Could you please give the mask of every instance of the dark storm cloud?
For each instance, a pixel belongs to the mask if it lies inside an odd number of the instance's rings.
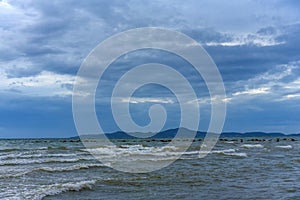
[[[147,2],[133,1],[124,2],[122,1],[69,1],[62,1],[10,2],[17,7],[28,18],[27,22],[16,29],[16,37],[23,38],[21,42],[10,41],[10,47],[11,55],[13,54],[25,57],[29,59],[33,62],[31,68],[34,67],[41,71],[45,69],[62,73],[69,73],[74,74],[77,70],[80,64],[89,51],[104,39],[114,33],[131,28],[143,26],[162,26],[182,31],[203,44],[210,42],[231,42],[235,36],[228,31],[226,33],[218,31],[218,25],[221,26],[223,21],[214,21],[219,17],[206,15],[207,20],[212,22],[210,26],[204,26],[204,22],[203,14],[208,13],[204,9],[221,3],[215,0],[210,4],[205,4],[201,2],[192,1],[188,4],[182,5],[179,1],[175,1],[171,4],[166,2],[160,1]],[[262,69],[265,61],[260,55],[265,55],[267,50],[271,58],[271,53],[276,54],[276,47],[264,48],[253,46],[244,45],[235,47],[207,47],[208,51],[220,66],[232,67],[235,70],[242,67],[247,68],[247,65],[263,65],[259,67],[253,67]],[[261,3],[248,3],[244,4],[238,4],[240,7],[236,14],[227,12],[237,6],[233,4],[220,6],[210,11],[213,13],[220,11],[227,13],[224,19],[229,22],[234,21],[235,17],[238,13],[243,21],[250,18],[251,14],[247,12],[240,13],[244,8],[255,7]],[[253,30],[260,34],[276,34],[276,28],[266,27],[259,30]],[[262,5],[262,8],[256,10],[256,16],[262,15],[266,5]],[[245,56],[237,56],[241,51]],[[284,63],[288,59],[282,59],[280,63]],[[199,13],[194,13],[195,9],[199,9]],[[7,54],[3,59],[10,59]],[[193,21],[198,17],[198,22]],[[252,74],[254,69],[249,69]],[[278,15],[283,15],[280,11]],[[242,28],[238,24],[237,27]]]
[[[225,81],[233,81],[247,79],[271,69],[278,65],[300,60],[300,46],[295,44],[300,44],[300,24],[293,24],[295,25],[283,26],[278,28],[270,27],[258,31],[261,35],[263,30],[264,34],[273,34],[277,31],[284,32],[274,39],[280,44],[269,46],[264,46],[264,47],[252,45],[224,46],[207,46],[205,47],[212,57],[218,66],[222,74]]]

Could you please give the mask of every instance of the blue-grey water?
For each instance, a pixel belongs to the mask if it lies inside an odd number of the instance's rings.
[[[148,173],[134,174],[117,171],[104,165],[89,154],[79,140],[50,139],[24,140],[0,140],[0,199],[140,199],[257,199],[300,199],[300,138],[296,138],[296,141],[290,141],[290,138],[277,142],[275,138],[265,138],[265,141],[253,141],[244,137],[243,142],[235,138],[229,138],[228,141],[219,141],[211,153],[204,158],[199,158],[198,153],[201,141],[195,141],[190,149],[178,160],[169,166],[158,171]],[[137,155],[145,153],[150,154],[160,151],[160,156],[157,162],[161,162],[165,159],[169,159],[172,151],[176,148],[163,148],[165,141],[129,140],[118,140],[117,144],[125,150],[118,154]],[[113,156],[109,146],[101,146],[96,149],[105,156]],[[147,157],[139,162],[145,162]]]

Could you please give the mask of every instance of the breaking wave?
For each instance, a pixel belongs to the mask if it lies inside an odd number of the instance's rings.
[[[33,191],[26,191],[24,195],[25,198],[27,199],[40,200],[47,196],[51,196],[59,194],[65,192],[70,191],[74,191],[76,192],[87,189],[91,190],[94,186],[96,184],[96,180],[90,180],[92,181],[87,181],[73,182],[63,183],[48,185],[44,185],[39,188],[38,188]]]
[[[290,145],[286,145],[284,146],[274,146],[277,148],[284,149],[289,150],[287,149],[291,149],[294,148]]]
[[[246,148],[263,148],[264,146],[260,144],[244,144],[242,145],[241,146],[241,147]]]

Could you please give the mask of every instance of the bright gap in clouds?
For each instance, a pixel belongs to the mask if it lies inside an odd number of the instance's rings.
[[[8,77],[7,73],[3,71],[0,71],[0,80],[1,78],[0,86],[0,90],[9,93],[9,92],[16,93],[20,95],[35,97],[50,97],[57,96],[64,97],[72,95],[72,89],[75,78],[75,76],[63,74],[57,74],[53,72],[45,71],[38,74],[32,76],[20,77]]]

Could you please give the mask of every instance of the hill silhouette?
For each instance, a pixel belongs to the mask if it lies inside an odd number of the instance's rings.
[[[277,132],[268,132],[270,133],[262,132],[247,132],[243,133],[237,132],[225,132],[221,133],[220,138],[225,137],[295,137],[300,136],[300,134],[285,134]],[[158,138],[174,138],[179,130],[180,129],[182,133],[182,137],[193,137],[194,132],[188,129],[184,128],[173,128],[175,129],[170,129],[162,131],[154,135],[153,134],[154,133],[137,133],[144,137],[157,139]],[[133,139],[137,137],[135,137],[122,131],[116,131],[118,132],[109,133],[105,133],[106,137],[110,139]],[[82,138],[102,138],[105,136],[102,134],[95,134],[93,135],[86,135],[80,137]],[[197,131],[195,138],[204,138],[206,134],[206,132],[201,131]],[[148,137],[146,136],[148,135],[152,135],[154,136]],[[71,138],[78,138],[78,136],[74,137]]]

